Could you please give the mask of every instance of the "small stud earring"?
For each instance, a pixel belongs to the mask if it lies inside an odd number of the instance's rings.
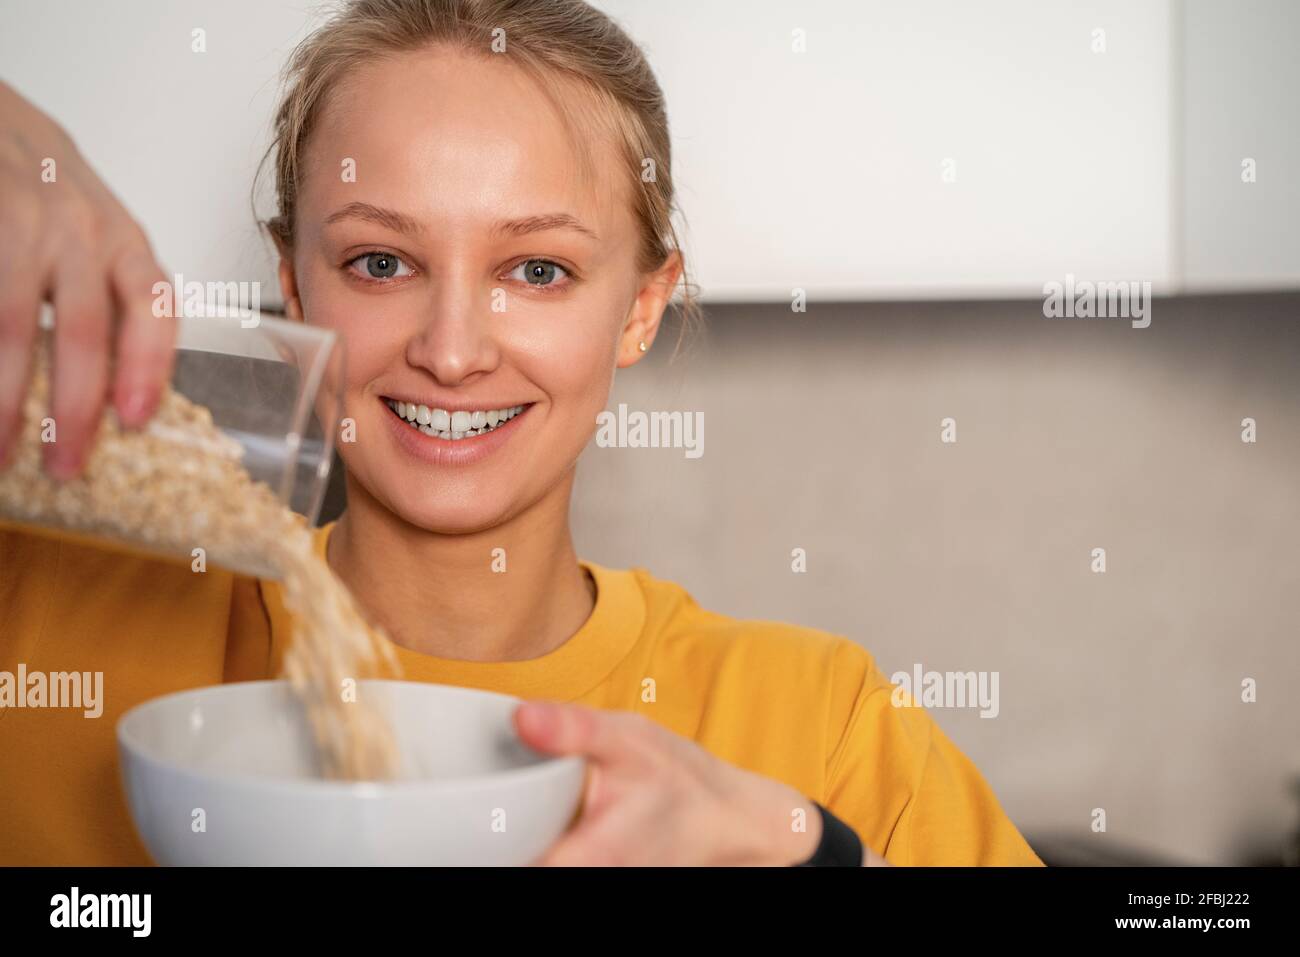
[[[648,347],[645,341],[641,340],[639,343],[638,347],[641,352],[645,352],[648,351]]]

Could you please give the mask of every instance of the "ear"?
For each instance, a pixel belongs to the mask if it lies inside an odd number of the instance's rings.
[[[620,337],[616,367],[623,368],[633,365],[645,355],[638,345],[644,340],[648,350],[658,332],[664,312],[683,269],[682,257],[679,251],[672,250],[658,269],[644,277],[628,319]]]
[[[285,245],[277,235],[274,241],[280,256],[278,274],[286,316],[289,320],[304,322],[297,286],[295,269],[293,263],[292,250]]]

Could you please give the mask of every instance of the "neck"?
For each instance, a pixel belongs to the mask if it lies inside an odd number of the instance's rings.
[[[329,536],[327,562],[361,604],[370,620],[382,626],[396,644],[417,652],[444,658],[478,661],[512,661],[539,657],[559,647],[581,628],[594,608],[594,587],[577,561],[568,522],[569,498],[574,476],[573,470],[546,497],[500,526],[466,534],[439,534],[411,525],[375,499],[348,476],[348,507]]]

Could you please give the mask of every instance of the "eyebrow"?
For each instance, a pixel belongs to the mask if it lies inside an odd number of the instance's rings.
[[[325,221],[327,225],[349,219],[358,219],[374,223],[397,232],[412,235],[419,235],[423,230],[418,222],[405,214],[360,202],[351,202],[330,215]]]
[[[551,213],[498,222],[493,229],[494,234],[524,235],[530,233],[556,229],[572,229],[598,241],[598,235],[573,216],[566,213]]]
[[[361,202],[352,202],[331,214],[325,221],[327,225],[349,219],[368,221],[403,234],[417,235],[423,232],[422,226],[413,218],[396,211]],[[573,216],[566,213],[550,213],[497,222],[492,229],[493,234],[517,236],[554,229],[572,229],[599,242],[599,236]]]

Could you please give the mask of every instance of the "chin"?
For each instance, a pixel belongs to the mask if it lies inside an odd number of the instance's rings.
[[[471,534],[499,526],[509,519],[514,511],[505,502],[497,503],[480,495],[470,495],[463,499],[456,495],[444,493],[436,496],[430,493],[428,502],[413,502],[407,497],[394,502],[390,499],[384,502],[393,513],[409,524],[435,534]]]

